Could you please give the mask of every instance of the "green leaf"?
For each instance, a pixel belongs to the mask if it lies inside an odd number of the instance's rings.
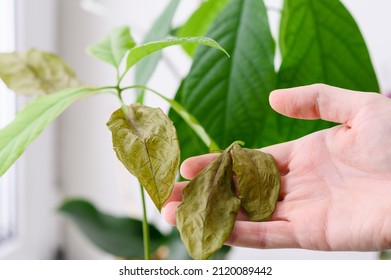
[[[80,85],[80,83],[77,79],[73,70],[58,56],[52,53],[41,51],[35,49],[31,49],[25,52],[1,53],[0,56],[0,78],[9,88],[17,93],[28,95],[41,95],[56,92],[68,87],[75,87]]]
[[[348,11],[339,0],[321,0],[317,1],[307,0],[285,0],[283,9],[280,36],[280,42],[283,58],[279,73],[279,87],[289,87],[314,83],[325,83],[340,87],[355,90],[379,92],[379,88],[376,77],[365,42],[355,21]]]
[[[131,104],[127,115],[120,109],[113,113],[107,125],[112,132],[113,146],[119,160],[124,164],[128,171],[138,178],[141,184],[147,191],[152,200],[160,211],[166,201],[170,195],[173,187],[179,166],[179,161],[180,153],[175,128],[172,123],[164,113],[158,108],[152,108],[138,104]]]
[[[164,11],[154,23],[149,31],[145,37],[143,43],[159,40],[166,38],[169,34],[171,30],[171,25],[172,19],[174,15],[180,0],[171,0],[171,1]],[[150,78],[154,72],[156,67],[160,60],[161,55],[160,53],[156,53],[149,56],[141,61],[136,65],[135,78],[135,84],[140,85],[147,85]]]
[[[274,68],[274,53],[275,45],[270,32],[266,10],[262,0],[236,0],[230,2],[220,13],[214,21],[206,36],[216,39],[231,55],[231,59],[227,59],[223,54],[216,52],[209,48],[201,47],[196,52],[191,70],[184,83],[180,93],[180,100],[176,98],[200,123],[220,147],[226,147],[236,139],[241,139],[250,147],[257,145],[256,141],[258,136],[266,126],[265,120],[271,110],[268,101],[269,93],[276,87],[276,76]],[[189,130],[184,130],[180,120],[175,120],[182,154],[194,154],[194,147],[184,140],[190,139]],[[196,145],[198,150],[203,150],[202,143]]]
[[[40,96],[33,101],[26,105],[24,109],[17,114],[13,122],[0,130],[0,176],[4,174],[9,167],[15,162],[28,146],[46,127],[49,124],[69,106],[74,102],[81,98],[88,96],[98,89],[82,88],[77,88],[75,89],[67,89],[50,95]]]
[[[129,259],[143,259],[143,238],[142,221],[126,217],[118,217],[106,214],[102,212],[89,202],[81,199],[73,199],[64,202],[58,210],[66,215],[72,220],[91,242],[105,251],[118,257]],[[167,238],[156,229],[153,225],[149,225],[149,229],[151,244],[151,249],[154,253],[161,245],[165,243]]]
[[[179,139],[181,154],[181,162],[190,157],[198,155],[205,154],[209,152],[218,152],[215,150],[210,151],[210,147],[203,141],[187,123],[176,111],[171,105],[168,116],[173,122],[176,128]],[[183,81],[180,86],[177,92],[174,101],[180,104],[183,104],[183,85],[185,81]]]
[[[391,251],[383,251],[379,254],[381,255],[379,256],[381,260],[391,260]]]
[[[99,43],[91,46],[86,50],[92,56],[113,65],[118,69],[119,66],[126,53],[135,46],[135,42],[131,35],[129,27],[125,26],[124,27],[120,27],[113,30]]]
[[[178,229],[181,233],[181,237],[190,255],[195,259],[207,259],[214,253],[221,248],[231,232],[237,215],[240,208],[240,200],[234,195],[234,184],[232,176],[232,159],[230,154],[227,150],[210,164],[202,171],[184,188],[182,202],[178,208],[176,215]]]
[[[257,150],[242,148],[237,144],[234,144],[231,151],[233,162],[233,170],[237,177],[238,182],[237,187],[241,201],[241,205],[247,213],[250,220],[253,221],[263,221],[269,219],[275,209],[279,194],[280,188],[280,174],[272,156]]]
[[[210,38],[202,37],[187,37],[185,38],[170,38],[159,41],[151,42],[138,46],[130,50],[127,59],[127,65],[126,70],[129,70],[132,66],[145,57],[151,54],[170,46],[188,44],[199,44],[208,46],[220,50],[228,55],[226,51],[216,42]]]
[[[225,6],[228,2],[228,0],[208,0],[210,1],[203,2],[200,6],[190,17],[184,25],[180,28],[178,33],[178,37],[201,36],[205,35],[208,29],[208,28],[216,17]],[[195,52],[197,45],[183,45],[183,49],[191,56],[193,56]]]
[[[365,42],[356,23],[353,18],[340,1],[336,0],[321,0],[317,1],[303,0],[286,0],[284,4],[281,22],[280,41],[282,52],[282,62],[278,75],[278,88],[284,88],[317,83],[324,83],[348,89],[377,92],[379,91],[378,84]],[[271,130],[269,143],[265,143],[260,138],[260,144],[267,144],[296,139],[315,131],[331,127],[333,123],[322,121],[310,121],[296,120],[279,115],[274,117],[275,123],[269,125]]]

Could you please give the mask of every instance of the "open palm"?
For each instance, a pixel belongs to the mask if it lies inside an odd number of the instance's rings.
[[[275,91],[270,95],[270,103],[275,110],[290,117],[306,119],[324,119],[342,124],[341,125],[311,134],[297,140],[264,148],[261,150],[273,155],[279,167],[282,181],[280,199],[271,220],[267,222],[251,222],[240,216],[227,242],[232,245],[259,248],[303,248],[317,250],[379,250],[391,248],[391,101],[382,96],[370,93],[354,92],[324,85],[311,86]],[[188,159],[182,166],[182,174],[187,178],[192,178],[216,156],[212,154]],[[175,223],[175,211],[181,199],[181,190],[185,183],[178,183],[165,209],[165,217],[170,223]]]

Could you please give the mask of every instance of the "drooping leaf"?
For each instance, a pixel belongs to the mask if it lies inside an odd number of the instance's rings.
[[[234,184],[232,176],[232,159],[229,151],[226,151],[218,157],[202,171],[187,185],[183,191],[183,195],[182,202],[178,208],[176,215],[178,229],[181,233],[181,237],[190,255],[195,259],[207,259],[214,253],[221,248],[231,232],[240,207],[240,200],[234,195]]]
[[[120,27],[113,30],[100,42],[89,47],[87,51],[90,55],[94,57],[104,61],[118,68],[122,60],[127,52],[135,46],[135,42],[131,35],[129,27],[125,26],[124,27]]]
[[[80,82],[77,79],[73,70],[58,56],[52,53],[42,51],[33,49],[23,52],[0,53],[0,78],[9,88],[17,93],[28,95],[40,95],[52,93],[70,87],[75,87],[80,86]]]
[[[383,251],[379,254],[381,255],[379,256],[381,260],[391,260],[391,251],[387,250],[389,251]]]
[[[180,28],[178,33],[178,37],[201,36],[205,35],[208,29],[208,28],[219,13],[225,6],[228,2],[228,0],[209,0],[202,3],[198,9],[193,13],[184,25]],[[183,49],[191,56],[193,56],[197,46],[195,45],[182,45]]]
[[[365,42],[355,21],[348,11],[339,0],[322,0],[318,1],[302,0],[285,0],[283,9],[280,32],[280,44],[282,52],[282,62],[278,75],[278,88],[283,88],[316,83],[324,83],[348,89],[365,91],[378,92],[379,88],[377,80]],[[259,141],[261,145],[296,139],[315,131],[333,126],[333,123],[322,121],[307,121],[290,119],[283,116],[272,117],[276,119],[275,124],[271,126],[270,143]]]
[[[33,101],[26,105],[25,108],[18,113],[13,121],[5,127],[0,130],[0,176],[4,174],[7,169],[15,162],[33,140],[59,115],[69,106],[76,101],[91,94],[98,89],[84,88],[78,88],[74,89],[68,89],[48,95],[38,97]]]
[[[180,153],[175,128],[172,123],[164,113],[158,108],[152,108],[138,104],[131,104],[127,115],[120,109],[113,113],[107,125],[112,132],[113,146],[119,160],[124,164],[128,171],[138,178],[141,184],[147,191],[152,200],[160,211],[166,201],[170,195],[173,187],[179,166],[179,161]]]
[[[162,245],[167,248],[165,249],[167,250],[166,255],[164,259],[175,260],[188,260],[192,259],[189,255],[182,241],[179,233],[177,229],[174,227],[172,231],[168,236],[166,240],[168,240]],[[220,249],[210,257],[207,259],[212,260],[222,260],[226,258],[228,253],[230,252],[231,247],[229,246],[224,246]]]
[[[269,93],[276,87],[276,76],[274,68],[274,51],[275,45],[269,27],[266,10],[262,1],[254,0],[236,0],[230,2],[220,13],[213,22],[206,36],[213,38],[220,43],[232,57],[228,60],[223,54],[201,46],[196,52],[191,70],[177,94],[180,94],[180,98],[174,98],[181,104],[195,117],[220,147],[226,147],[236,139],[241,139],[250,147],[257,145],[256,141],[258,136],[266,127],[265,120],[271,110],[268,101]],[[184,126],[182,121],[175,119],[182,154],[194,155],[193,144],[187,143],[185,139],[192,139],[188,129],[182,129]],[[200,143],[196,145],[198,151],[205,151],[204,144]]]
[[[127,59],[127,66],[126,70],[130,69],[132,66],[145,57],[151,54],[170,46],[188,44],[199,44],[211,47],[220,50],[228,55],[228,53],[215,41],[209,38],[205,37],[187,37],[185,38],[170,38],[159,41],[151,42],[138,46],[130,50]]]
[[[241,205],[247,213],[250,220],[255,221],[263,221],[269,219],[275,209],[280,189],[280,174],[272,156],[257,150],[242,148],[237,144],[234,144],[231,151],[233,162],[233,170],[237,177],[238,182],[237,187],[241,201]]]
[[[64,202],[58,210],[67,215],[85,235],[94,244],[105,251],[115,256],[127,259],[143,259],[143,236],[142,221],[133,218],[112,216],[102,212],[89,202],[81,199],[72,199]],[[149,229],[151,245],[151,251],[154,252],[162,245],[166,242],[167,237],[162,234],[153,225],[149,225]]]
[[[171,1],[162,13],[154,23],[144,38],[143,43],[145,43],[160,40],[166,38],[169,34],[171,30],[171,22],[180,1],[181,0],[171,0]],[[156,53],[147,57],[141,61],[136,65],[135,78],[135,84],[140,85],[147,85],[150,78],[154,72],[156,67],[160,60],[161,55],[160,53]]]

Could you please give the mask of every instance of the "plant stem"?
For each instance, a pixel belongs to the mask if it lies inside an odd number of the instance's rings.
[[[146,205],[144,192],[144,188],[140,182],[140,189],[142,205],[143,218],[142,221],[143,236],[144,254],[144,259],[146,260],[150,260],[151,258],[150,245],[149,222],[148,224]],[[110,89],[115,89],[116,91],[116,95],[119,100],[121,104],[121,108],[125,115],[126,117],[128,114],[128,108],[123,101],[122,97],[122,93],[123,89],[121,89],[118,85],[115,87],[110,87]]]
[[[144,259],[146,260],[151,260],[150,243],[149,226],[147,217],[146,204],[145,200],[144,189],[142,185],[140,183],[140,188],[142,204],[143,214],[142,226],[143,230],[143,234],[144,252]]]

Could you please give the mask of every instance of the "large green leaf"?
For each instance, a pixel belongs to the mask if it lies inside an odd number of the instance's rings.
[[[4,174],[7,169],[14,163],[25,150],[30,143],[60,114],[69,106],[78,99],[85,97],[91,94],[96,89],[84,88],[77,88],[75,89],[67,89],[50,95],[40,96],[25,106],[25,108],[18,113],[13,121],[8,125],[0,130],[0,176]]]
[[[179,139],[180,148],[181,152],[181,162],[188,158],[192,156],[204,154],[210,152],[210,148],[196,133],[178,113],[174,109],[171,105],[168,116],[173,122],[176,128]],[[184,80],[181,84],[176,94],[174,101],[179,104],[183,104],[183,88]]]
[[[195,116],[220,147],[226,147],[235,140],[243,140],[250,147],[255,145],[257,137],[265,127],[265,119],[268,115],[269,110],[268,95],[276,86],[276,76],[274,68],[274,53],[275,45],[270,32],[266,10],[262,1],[254,0],[234,0],[229,3],[216,18],[209,30],[207,36],[216,39],[231,55],[231,59],[227,59],[222,53],[216,52],[209,48],[201,47],[196,52],[191,70],[175,99],[184,106],[189,112]],[[195,150],[192,145],[195,140],[191,143],[185,142],[193,138],[187,129],[183,129],[183,122],[174,117],[174,122],[177,128],[182,154],[193,155]],[[206,151],[199,141],[196,145],[198,151]]]
[[[348,89],[378,92],[379,87],[366,45],[358,27],[354,19],[339,0],[321,0],[317,1],[305,0],[285,0],[283,9],[280,32],[280,42],[282,53],[282,62],[278,76],[278,88],[283,88],[316,83],[324,83]],[[323,121],[306,121],[290,119],[279,115],[276,123],[273,127],[271,136],[275,137],[270,143],[291,140],[321,129],[327,128],[335,124]]]
[[[280,36],[280,41],[283,58],[279,73],[279,87],[288,87],[314,83],[325,83],[340,87],[356,90],[379,92],[379,88],[376,77],[365,42],[354,19],[339,0],[286,0],[283,9]]]
[[[1,53],[0,56],[0,78],[9,88],[17,93],[28,95],[41,95],[55,92],[70,87],[76,87],[80,85],[80,83],[77,79],[73,70],[59,57],[55,54],[34,49],[31,49],[25,52]]]
[[[58,210],[68,216],[88,238],[91,241],[97,246],[105,251],[118,257],[129,259],[143,259],[143,234],[142,223],[140,220],[124,217],[116,217],[102,212],[89,202],[81,199],[72,199],[64,202]],[[149,229],[151,244],[151,249],[153,253],[162,245],[166,242],[167,237],[160,233],[153,225],[149,225]]]
[[[164,113],[158,108],[152,108],[138,104],[132,104],[128,110],[127,116],[122,109],[115,111],[107,124],[112,133],[113,145],[118,158],[131,173],[138,178],[141,184],[147,191],[152,200],[160,211],[166,201],[170,195],[175,181],[179,166],[179,161],[180,153],[175,128],[172,123]]]
[[[198,9],[193,13],[184,25],[180,28],[178,33],[178,37],[201,36],[205,35],[208,29],[208,28],[219,13],[225,6],[228,2],[228,0],[210,0],[202,3]],[[197,46],[195,45],[183,45],[183,49],[191,56],[193,56]]]
[[[89,47],[87,51],[90,55],[94,57],[104,61],[118,68],[127,51],[135,46],[135,42],[130,33],[129,27],[125,26],[124,27],[120,27],[113,30],[100,42]]]
[[[143,238],[142,221],[128,217],[119,217],[108,214],[97,208],[90,202],[83,199],[76,198],[65,200],[59,208],[59,211],[69,217],[88,239],[94,244],[106,252],[118,257],[128,259],[143,259]],[[149,224],[149,231],[151,244],[152,258],[161,259],[170,259],[174,260],[191,259],[186,250],[180,238],[180,236],[175,227],[170,234],[166,235],[162,234],[154,225]],[[231,247],[225,246],[211,257],[214,259],[224,259],[230,248]]]
[[[135,64],[145,57],[150,55],[167,47],[176,45],[191,44],[198,44],[207,46],[212,47],[218,49],[227,54],[225,50],[215,41],[209,38],[203,37],[188,37],[184,38],[170,38],[159,41],[151,42],[138,46],[130,50],[127,59],[127,70],[131,68]]]
[[[143,43],[160,40],[166,38],[169,34],[171,29],[171,25],[172,19],[174,15],[180,0],[172,0],[169,4],[159,17],[154,23],[149,31],[145,37]],[[135,84],[140,85],[147,85],[150,78],[154,72],[156,67],[159,62],[161,55],[160,53],[156,53],[149,56],[141,61],[136,65],[135,78]]]

